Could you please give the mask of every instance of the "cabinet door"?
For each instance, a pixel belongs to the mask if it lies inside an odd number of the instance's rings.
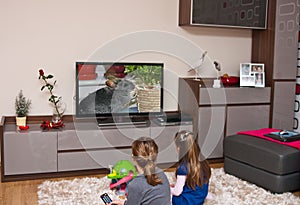
[[[178,159],[176,148],[173,140],[176,133],[179,131],[183,130],[192,131],[193,128],[191,123],[191,125],[187,125],[167,126],[157,126],[151,127],[151,136],[155,141],[157,144],[159,148],[159,152],[157,162],[160,163],[175,163],[179,160]]]
[[[272,127],[274,128],[292,130],[293,128],[294,112],[295,106],[295,92],[296,94],[295,87],[296,87],[295,82],[280,82],[280,81],[274,83],[274,91],[273,110]]]
[[[223,157],[223,141],[224,135],[225,119],[226,107],[224,106],[215,106],[213,107],[200,107],[199,110],[198,134],[198,139],[202,152],[203,156],[207,158],[218,158]]]
[[[227,119],[226,136],[235,134],[240,131],[251,130],[269,127],[269,118],[270,106],[268,105],[254,105],[252,106],[232,106],[228,107],[227,114]]]
[[[4,132],[4,174],[7,175],[25,174],[38,173],[53,172],[57,172],[57,132],[39,132],[41,131],[33,132],[30,131],[25,133],[9,132]]]

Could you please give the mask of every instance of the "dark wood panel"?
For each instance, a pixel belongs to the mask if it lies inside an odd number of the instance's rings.
[[[179,26],[186,26],[192,24],[190,23],[191,11],[191,0],[180,0],[179,3]]]
[[[278,0],[273,0],[268,2],[268,12],[267,25],[267,29],[263,30],[253,30],[252,33],[252,51],[251,62],[264,63],[265,65],[265,85],[268,87],[272,85],[273,68],[274,56],[274,52],[275,32],[275,28],[276,6],[276,1]]]

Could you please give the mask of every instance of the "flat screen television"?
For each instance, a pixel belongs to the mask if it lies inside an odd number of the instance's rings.
[[[163,81],[164,65],[163,63],[137,62],[76,62],[76,118],[96,118],[103,122],[115,122],[114,117],[121,119],[143,119],[153,113],[153,115],[162,113],[163,109]]]
[[[252,28],[250,29],[265,29],[267,22],[267,10],[268,0],[211,0],[192,0],[191,19],[191,23],[194,25],[212,26],[227,27]]]

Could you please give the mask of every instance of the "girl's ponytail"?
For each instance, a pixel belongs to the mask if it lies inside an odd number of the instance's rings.
[[[132,145],[132,152],[134,160],[136,161],[139,166],[143,169],[145,177],[147,180],[148,184],[155,186],[155,185],[160,184],[162,183],[162,179],[159,178],[155,171],[156,167],[156,160],[158,152],[158,147],[154,140],[148,137],[143,137],[136,140],[134,141]]]

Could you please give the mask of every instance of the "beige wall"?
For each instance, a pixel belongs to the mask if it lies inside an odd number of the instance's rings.
[[[14,99],[21,88],[25,95],[32,100],[31,115],[38,115],[51,114],[51,108],[48,102],[49,93],[40,91],[41,83],[38,79],[38,68],[44,68],[45,72],[53,74],[57,80],[56,93],[62,97],[67,104],[67,114],[74,114],[75,76],[75,62],[79,60],[89,60],[91,56],[105,45],[125,35],[143,31],[153,31],[168,32],[172,35],[177,35],[192,42],[201,49],[208,52],[208,61],[218,60],[222,65],[222,73],[228,73],[232,75],[238,75],[240,62],[250,62],[251,52],[251,30],[222,28],[203,27],[183,28],[178,26],[178,0],[59,0],[0,0],[0,22],[1,28],[0,37],[1,71],[0,79],[1,93],[0,116],[7,115],[14,115]],[[138,61],[139,60],[164,62],[166,70],[165,81],[166,91],[165,110],[175,110],[177,106],[177,77],[182,76],[188,76],[193,74],[188,72],[189,66],[180,59],[164,53],[146,52],[125,56],[122,60]],[[203,76],[214,76],[215,72],[211,70],[203,72]],[[174,49],[183,49],[184,53],[192,52],[175,44]],[[111,59],[98,59],[102,61]]]

